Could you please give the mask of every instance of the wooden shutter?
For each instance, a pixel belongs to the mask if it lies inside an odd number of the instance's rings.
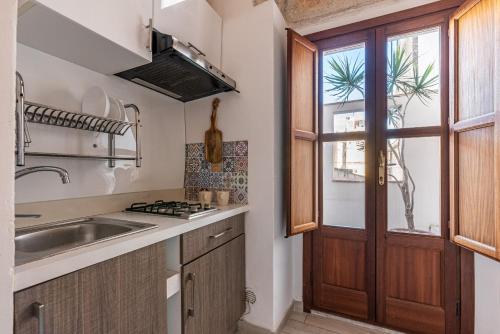
[[[288,199],[287,204],[288,214],[287,235],[289,236],[314,230],[318,227],[318,212],[317,208],[318,202],[317,179],[318,134],[317,117],[317,49],[315,45],[292,30],[288,30],[288,43],[287,47],[288,59],[287,75],[288,85],[287,143],[288,177],[287,183],[288,189]]]
[[[450,179],[451,185],[450,212],[450,237],[455,243],[494,258],[500,259],[500,0],[477,0],[466,2],[452,17],[450,23],[450,72],[451,76],[450,103]]]

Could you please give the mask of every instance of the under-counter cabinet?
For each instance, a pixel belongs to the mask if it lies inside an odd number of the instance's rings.
[[[93,334],[145,334],[167,333],[166,315],[167,311],[166,294],[165,243],[158,243],[89,267],[61,277],[15,293],[14,298],[14,325],[16,334],[66,334],[70,333]]]
[[[243,315],[245,308],[244,296],[245,292],[245,250],[244,215],[239,215],[191,232],[184,234],[181,239],[182,277],[182,298],[183,334],[223,334],[236,332],[238,319]]]
[[[19,0],[18,42],[60,58],[104,74],[113,74],[151,62],[152,58],[151,49],[152,30],[148,27],[153,17],[153,2],[141,0],[94,0],[78,1],[56,0]]]

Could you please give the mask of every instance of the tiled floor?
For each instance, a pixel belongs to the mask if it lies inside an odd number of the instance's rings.
[[[386,329],[333,316],[318,314],[310,314],[298,312],[292,312],[283,329],[280,334],[390,334],[395,334],[400,332],[393,331]]]

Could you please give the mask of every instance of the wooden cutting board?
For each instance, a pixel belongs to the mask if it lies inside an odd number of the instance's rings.
[[[205,133],[205,159],[212,163],[222,163],[222,149],[223,137],[222,133],[216,126],[217,110],[220,103],[220,99],[215,98],[212,103],[212,113],[210,119],[211,123],[211,127]]]

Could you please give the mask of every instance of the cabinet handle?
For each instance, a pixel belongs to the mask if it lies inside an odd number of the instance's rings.
[[[146,46],[146,47],[149,52],[153,52],[152,39],[153,41],[153,18],[150,18],[148,23],[149,23],[146,27],[147,30],[148,28],[148,42]]]
[[[187,279],[187,280],[192,282],[192,290],[191,303],[191,307],[187,309],[187,317],[194,317],[195,315],[195,283],[196,275],[193,273],[189,273]]]
[[[206,57],[206,54],[197,47],[191,43],[189,41],[188,43],[188,47],[193,49],[198,52],[198,55],[200,55],[204,57]]]
[[[38,320],[38,334],[45,334],[45,305],[37,302],[33,304],[34,313]]]
[[[227,233],[231,231],[232,229],[232,227],[230,227],[228,228],[222,232],[218,234],[214,235],[210,235],[209,238],[212,239],[217,239],[223,236]]]

